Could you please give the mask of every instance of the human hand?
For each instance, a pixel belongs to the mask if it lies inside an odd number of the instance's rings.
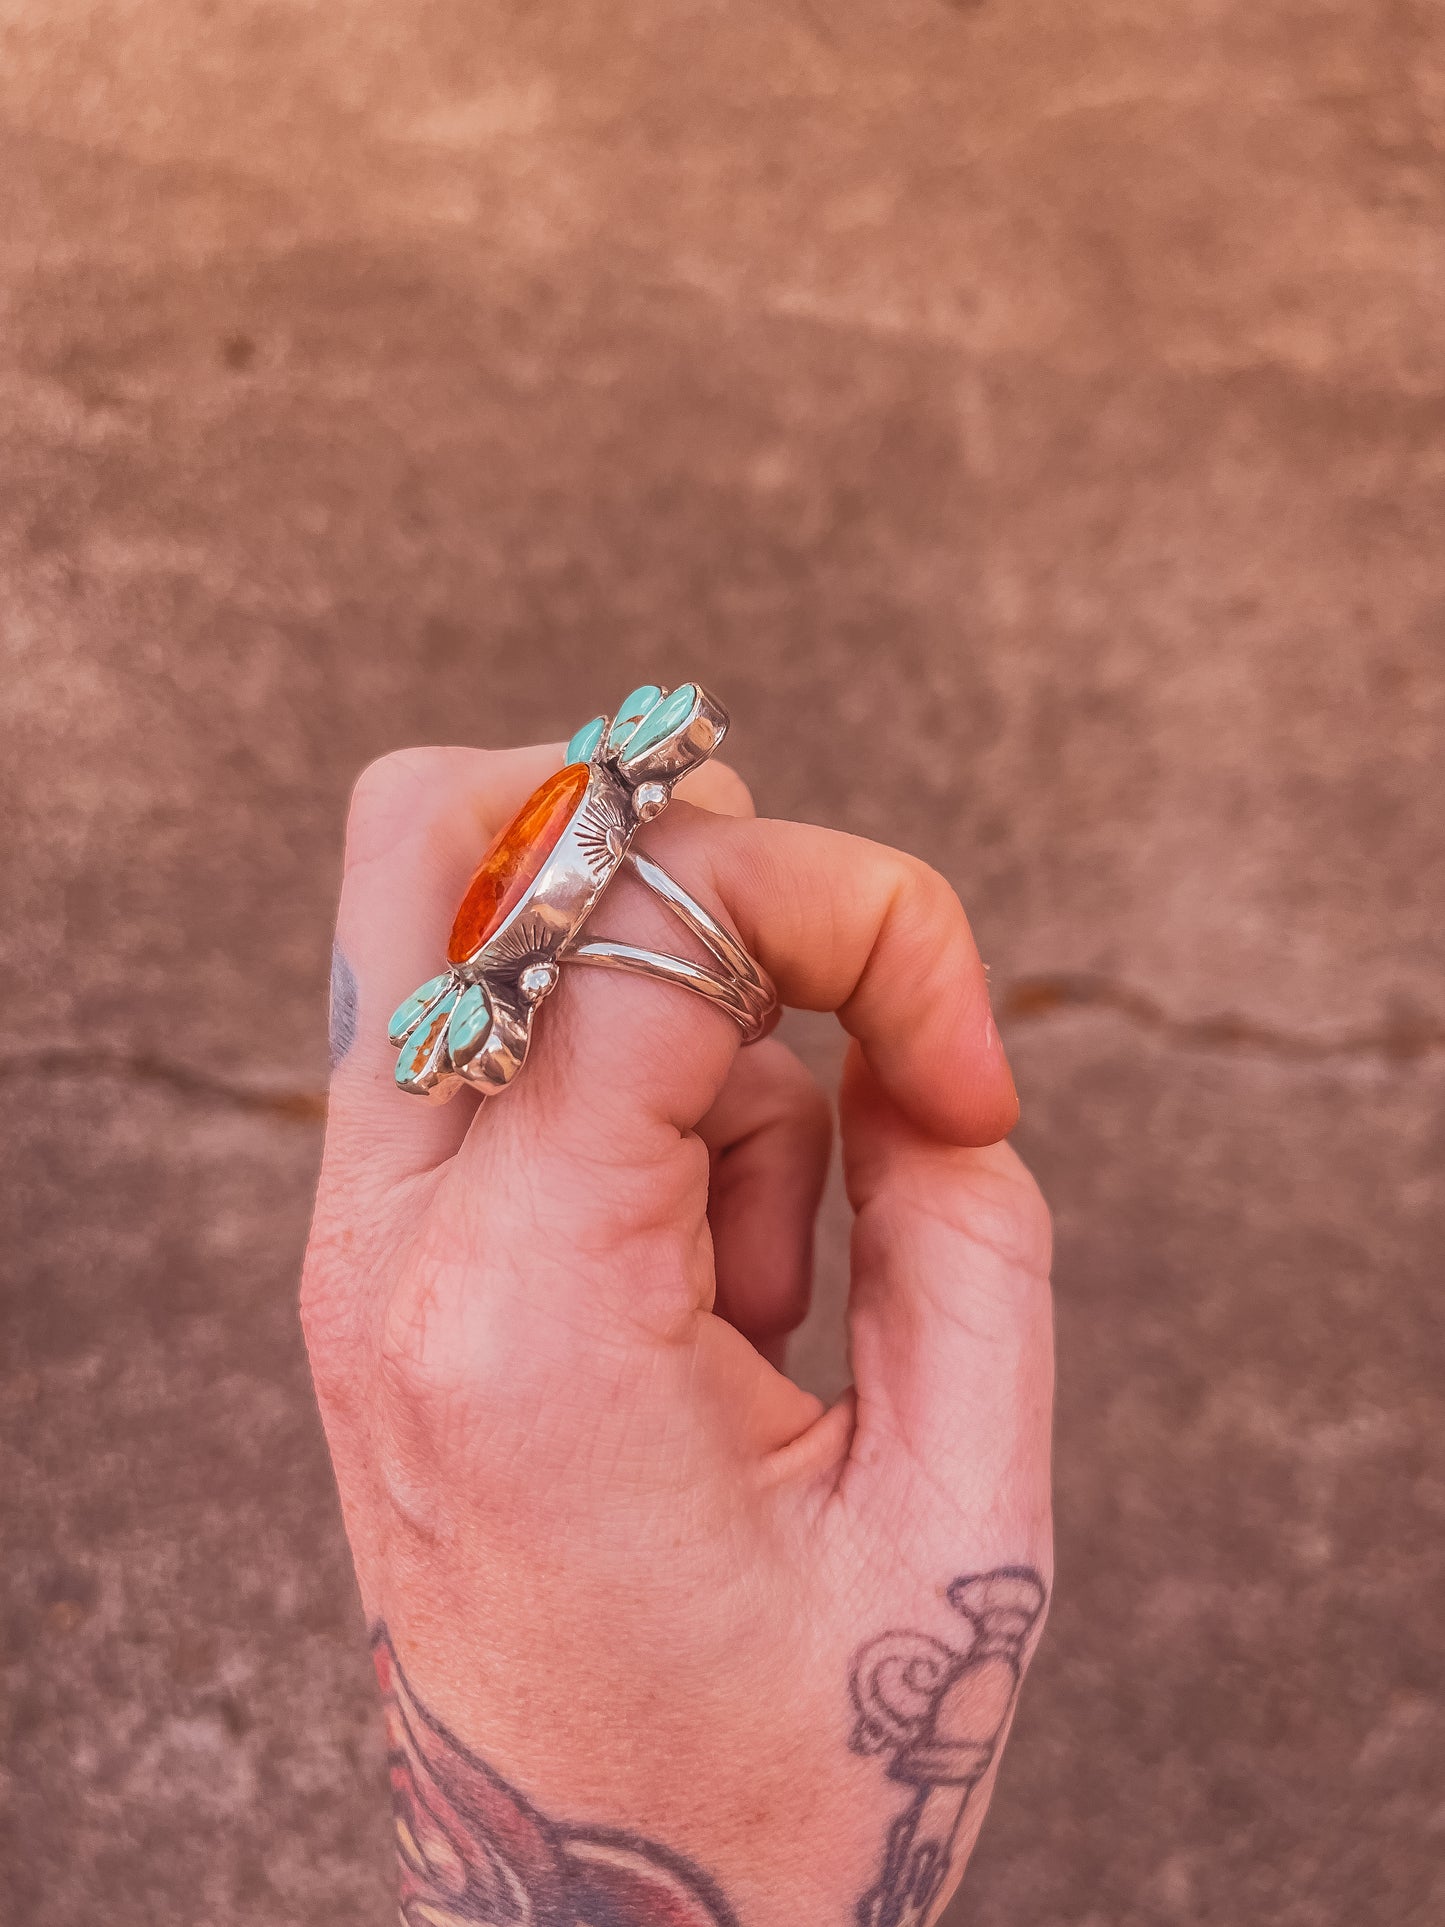
[[[607,972],[564,969],[518,1085],[477,1112],[468,1098],[435,1110],[395,1092],[386,1018],[401,996],[432,971],[457,901],[488,838],[558,761],[555,747],[500,753],[456,749],[407,752],[372,766],[354,796],[339,922],[342,1036],[302,1298],[307,1340],[384,1694],[407,1927],[800,1927],[920,1927],[935,1917],[970,1853],[1048,1588],[1051,1366],[1047,1212],[1004,1136],[1016,1118],[1013,1089],[963,910],[940,877],[897,852],[813,827],[753,820],[742,784],[717,764],[696,772],[641,842],[742,938],[793,1006],[837,1010],[852,1038],[839,1107],[854,1231],[848,1331],[855,1390],[826,1410],[771,1363],[807,1307],[813,1221],[828,1159],[829,1105],[776,1038],[740,1050],[732,1021],[687,993]],[[588,927],[671,950],[678,941],[656,899],[620,878]]]

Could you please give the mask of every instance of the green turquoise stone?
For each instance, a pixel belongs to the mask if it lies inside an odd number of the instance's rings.
[[[628,742],[636,726],[661,699],[662,691],[658,685],[642,685],[630,693],[618,708],[608,736],[608,748],[615,752]]]
[[[632,761],[686,723],[698,698],[694,684],[687,683],[674,690],[671,695],[650,710],[627,740],[625,752],[627,760]]]
[[[448,1019],[457,1000],[457,989],[453,988],[443,994],[403,1044],[398,1057],[395,1074],[395,1082],[401,1090],[424,1094],[431,1090],[448,1069],[445,1033]]]
[[[601,741],[606,725],[606,717],[597,716],[581,727],[573,736],[567,746],[564,758],[564,764],[590,761]]]
[[[450,973],[443,973],[423,985],[400,1004],[389,1022],[388,1033],[391,1042],[396,1045],[402,1044],[451,983]]]
[[[481,985],[472,985],[462,992],[452,1012],[448,1027],[448,1050],[453,1066],[460,1069],[474,1057],[485,1039],[491,1024],[491,1011],[486,993]]]

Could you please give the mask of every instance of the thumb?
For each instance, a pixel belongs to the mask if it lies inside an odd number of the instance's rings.
[[[962,1515],[975,1554],[994,1549],[1006,1560],[1046,1553],[1048,1540],[1050,1432],[1053,1371],[1049,1215],[1037,1187],[1016,1153],[1004,1143],[964,1148],[928,1134],[889,1098],[854,1045],[845,1070],[840,1104],[845,1178],[855,1214],[848,1327],[857,1398],[855,1430],[844,1488],[852,1500],[909,1518],[930,1542],[945,1531],[954,1544]]]

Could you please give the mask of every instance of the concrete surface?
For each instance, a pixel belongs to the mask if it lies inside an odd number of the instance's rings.
[[[0,758],[5,1480],[6,1917],[28,1926],[383,1922],[391,1918],[376,1735],[346,1561],[298,1343],[292,1295],[319,1138],[328,926],[345,793],[361,763],[400,742],[556,736],[645,674],[711,680],[735,707],[737,758],[765,806],[901,841],[956,878],[990,957],[1026,1100],[1022,1136],[1060,1215],[1059,1589],[1052,1629],[957,1923],[1412,1925],[1445,1919],[1445,1339],[1438,1291],[1445,1226],[1445,659],[1445,21],[1425,0],[905,5],[558,7],[60,0],[0,12],[0,576],[6,753]],[[834,1200],[806,1372],[835,1385],[841,1220]]]

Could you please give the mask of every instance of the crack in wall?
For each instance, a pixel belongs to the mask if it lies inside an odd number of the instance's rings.
[[[1370,1059],[1407,1064],[1445,1051],[1445,1026],[1406,1016],[1385,1024],[1329,1036],[1292,1031],[1235,1013],[1223,1012],[1200,1018],[1177,1017],[1154,997],[1122,981],[1085,973],[1024,976],[1003,987],[995,1002],[1000,1026],[1030,1023],[1064,1011],[1094,1010],[1117,1016],[1180,1047],[1217,1053],[1254,1053],[1288,1061],[1321,1062],[1343,1059]]]
[[[1095,1012],[1115,1016],[1177,1048],[1216,1053],[1257,1054],[1300,1064],[1359,1059],[1407,1065],[1445,1052],[1445,1027],[1408,1016],[1379,1026],[1324,1037],[1292,1031],[1228,1011],[1200,1018],[1177,1017],[1153,996],[1121,980],[1085,973],[1058,973],[1020,977],[1000,988],[994,1002],[1000,1026],[1019,1027],[1069,1012]],[[241,1111],[307,1124],[325,1120],[326,1090],[256,1086],[149,1053],[52,1049],[0,1058],[0,1079],[30,1075],[109,1076],[163,1086],[182,1094],[219,1102]]]
[[[152,1054],[71,1049],[52,1049],[0,1058],[0,1078],[34,1075],[78,1076],[97,1075],[164,1086],[186,1095],[210,1099],[243,1111],[299,1122],[315,1122],[325,1118],[327,1104],[326,1091],[257,1087]]]

